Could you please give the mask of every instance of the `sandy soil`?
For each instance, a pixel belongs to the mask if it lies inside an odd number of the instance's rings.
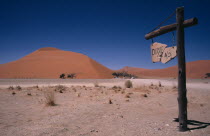
[[[154,135],[156,136],[171,135],[175,136],[182,135],[186,136],[190,135],[195,136],[205,136],[210,135],[210,106],[209,102],[210,98],[210,80],[189,80],[187,85],[188,87],[188,118],[193,125],[189,125],[190,131],[184,132],[178,132],[178,123],[172,120],[178,116],[177,93],[176,80],[171,80],[163,79],[159,80],[155,79],[151,80],[136,79],[132,80],[133,88],[125,88],[124,86],[125,80],[115,80],[117,79],[106,80],[44,80],[18,80],[7,79],[9,80],[0,80],[0,135],[3,136],[61,136],[150,136]],[[56,106],[46,106],[46,96],[47,92],[54,92]],[[21,89],[16,88],[16,85],[20,85]],[[58,86],[58,84],[63,84],[67,87],[62,86]],[[14,86],[13,91],[12,88],[8,89],[9,86]],[[118,86],[113,88],[114,85]]]

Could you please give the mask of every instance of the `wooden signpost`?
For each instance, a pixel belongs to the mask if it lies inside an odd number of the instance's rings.
[[[154,42],[151,46],[152,63],[153,62],[160,62],[162,57],[163,52],[167,46],[166,44],[163,44],[155,42],[155,44]]]
[[[163,52],[160,60],[164,63],[168,62],[170,59],[176,56],[176,48],[177,48],[178,64],[178,95],[179,119],[179,131],[186,131],[188,130],[187,123],[187,97],[186,92],[187,94],[186,85],[186,70],[185,57],[185,53],[184,42],[185,44],[184,37],[184,28],[191,26],[196,25],[198,22],[197,18],[194,18],[187,20],[184,21],[184,7],[180,7],[176,9],[176,23],[174,24],[169,25],[161,27],[159,28],[161,29],[156,30],[145,35],[145,39],[150,39],[161,35],[172,31],[177,30],[177,47],[171,47],[167,49],[166,47]]]
[[[166,48],[165,49],[162,55],[161,62],[165,64],[166,63],[168,62],[177,56],[177,48],[178,47],[175,46]]]

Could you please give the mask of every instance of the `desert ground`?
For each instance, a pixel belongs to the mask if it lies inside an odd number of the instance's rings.
[[[161,136],[169,135],[174,136],[206,136],[210,135],[210,106],[209,102],[210,98],[210,79],[195,79],[187,80],[187,87],[189,131],[183,132],[178,132],[178,123],[173,119],[178,117],[177,86],[177,79],[131,79],[133,87],[125,86],[126,79],[39,79],[0,79],[0,135],[3,136],[86,136]]]

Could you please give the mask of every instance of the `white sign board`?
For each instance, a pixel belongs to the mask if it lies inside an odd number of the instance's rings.
[[[172,59],[176,57],[177,53],[177,48],[178,47],[175,46],[166,48],[165,49],[162,55],[161,61],[162,63],[166,63],[170,61]]]
[[[166,44],[163,44],[155,42],[155,44],[154,42],[151,46],[152,63],[153,62],[160,62],[161,60],[162,55],[164,51],[167,46]]]

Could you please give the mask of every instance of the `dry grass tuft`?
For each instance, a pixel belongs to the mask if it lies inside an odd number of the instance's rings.
[[[110,97],[109,99],[109,104],[113,104],[113,103]]]
[[[159,85],[157,86],[162,87],[162,85],[160,81],[159,80]]]
[[[79,93],[78,92],[77,97],[80,97],[81,95],[81,93]]]
[[[66,89],[67,87],[63,85],[58,85],[56,86],[55,87],[55,91],[57,91],[61,93],[63,93]]]
[[[130,98],[130,94],[129,93],[125,95],[125,98]]]
[[[39,86],[37,84],[36,86],[32,86],[35,88],[39,89]]]
[[[125,87],[128,88],[132,88],[133,86],[132,82],[129,80],[128,79],[125,83]]]
[[[146,94],[142,94],[142,96],[146,98],[147,97],[149,96]]]
[[[99,86],[98,82],[95,82],[94,85],[94,87],[99,87]]]
[[[55,101],[55,96],[53,91],[46,91],[44,94],[45,99],[46,101],[45,102],[47,106],[56,106]]]
[[[112,89],[117,89],[118,87],[117,86],[113,86]]]
[[[131,100],[127,99],[124,101],[128,102]]]
[[[31,92],[28,92],[27,94],[28,96],[32,96]]]
[[[76,88],[72,88],[73,91],[76,92],[77,92]]]

